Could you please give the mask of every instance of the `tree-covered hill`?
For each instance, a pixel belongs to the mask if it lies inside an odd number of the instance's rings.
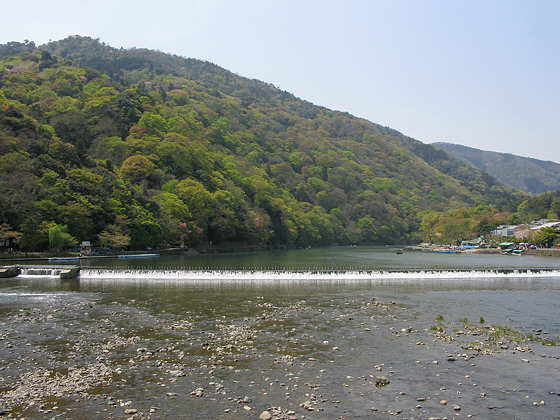
[[[512,154],[487,151],[460,145],[448,143],[435,143],[434,145],[451,153],[465,162],[517,189],[530,193],[535,194],[551,191],[560,190],[560,164],[550,161],[544,161],[532,158],[517,156]]]
[[[399,243],[417,240],[423,211],[440,211],[481,204],[505,207],[523,195],[442,151],[365,120],[311,104],[264,82],[246,79],[210,63],[142,49],[115,49],[91,38],[74,36],[36,48],[32,42],[0,44],[0,225],[24,249],[45,249],[50,244],[70,244],[85,240],[118,248],[168,245],[237,242],[256,245],[305,245],[339,243]]]

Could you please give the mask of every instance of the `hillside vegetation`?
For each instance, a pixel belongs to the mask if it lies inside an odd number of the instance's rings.
[[[550,161],[544,161],[532,158],[517,156],[512,154],[487,151],[460,145],[447,143],[434,143],[434,145],[451,153],[460,159],[469,164],[515,188],[529,193],[536,194],[551,191],[560,190],[560,164]]]
[[[5,233],[23,249],[44,249],[50,246],[66,246],[85,240],[117,248],[140,248],[166,245],[238,242],[253,245],[294,245],[415,242],[420,239],[419,229],[423,214],[479,205],[508,206],[524,195],[437,149],[396,132],[348,114],[313,105],[271,85],[236,75],[210,63],[142,49],[115,49],[91,38],[74,36],[36,48],[32,42],[0,45],[0,222]]]

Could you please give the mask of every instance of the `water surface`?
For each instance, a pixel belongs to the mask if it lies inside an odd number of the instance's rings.
[[[1,378],[2,402],[10,416],[81,418],[129,418],[257,418],[265,409],[287,418],[383,418],[397,414],[404,417],[451,417],[472,415],[484,418],[552,418],[559,412],[560,368],[558,349],[535,343],[529,351],[506,348],[488,356],[462,347],[478,338],[454,335],[465,319],[475,324],[500,325],[550,340],[560,339],[560,260],[542,257],[408,252],[398,256],[393,247],[337,247],[227,255],[177,256],[130,260],[98,259],[84,261],[80,279],[64,281],[52,276],[28,276],[0,280],[0,317],[3,327],[0,357],[5,366]],[[432,335],[432,327],[442,326],[456,339],[446,342]],[[57,379],[55,394],[40,384],[44,374]],[[375,376],[386,375],[391,384],[376,388]],[[82,382],[77,386],[72,371]],[[447,362],[450,354],[458,360]]]

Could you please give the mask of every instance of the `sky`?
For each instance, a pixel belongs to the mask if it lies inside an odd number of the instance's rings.
[[[0,42],[31,40],[38,45],[72,35],[90,36],[117,48],[147,48],[212,62],[241,76],[261,80],[315,104],[349,113],[397,130],[424,143],[447,142],[560,163],[560,1],[556,0],[385,0],[183,0],[135,1],[123,0],[80,2],[73,0],[27,0],[23,2],[6,2],[2,7]]]

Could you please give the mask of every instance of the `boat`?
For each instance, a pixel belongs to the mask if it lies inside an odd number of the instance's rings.
[[[51,261],[78,261],[79,259],[79,257],[52,257],[47,260]]]
[[[397,249],[396,254],[403,254],[403,250],[401,249]]]
[[[513,249],[510,248],[502,250],[501,254],[504,255],[523,255],[523,250],[521,249]]]
[[[160,257],[160,254],[156,254],[153,253],[149,254],[123,254],[117,255],[117,258],[125,259],[134,258],[145,258]]]

